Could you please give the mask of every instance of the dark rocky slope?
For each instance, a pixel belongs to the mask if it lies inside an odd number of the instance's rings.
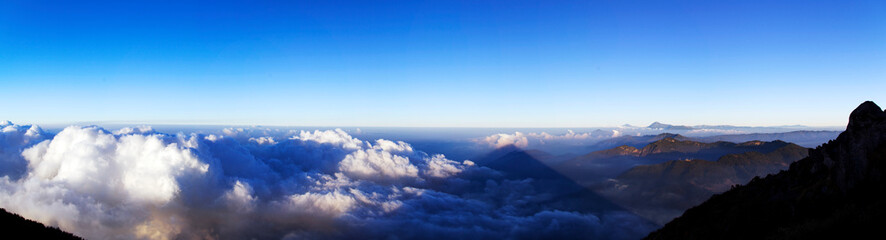
[[[865,102],[851,113],[847,128],[838,138],[810,151],[809,157],[791,164],[790,169],[764,178],[755,178],[749,183],[712,197],[700,205],[688,210],[680,217],[667,224],[661,229],[650,234],[646,239],[845,239],[868,238],[881,235],[880,227],[884,226],[886,214],[886,185],[883,178],[886,170],[886,115],[881,108],[872,102]]]
[[[4,209],[0,208],[0,226],[2,226],[4,239],[82,239],[74,235],[60,230],[54,227],[47,227],[40,223],[26,219],[16,214],[8,212]]]

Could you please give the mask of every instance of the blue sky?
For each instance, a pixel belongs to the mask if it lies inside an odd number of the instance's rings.
[[[886,106],[886,8],[884,1],[570,1],[222,1],[209,3],[174,1],[53,2],[43,1],[2,1],[0,9],[0,118],[19,123],[133,122],[146,123],[294,125],[299,126],[568,127],[615,126],[625,124],[645,125],[655,121],[683,124],[781,125],[800,124],[816,126],[844,125],[849,112],[863,100],[874,100]]]

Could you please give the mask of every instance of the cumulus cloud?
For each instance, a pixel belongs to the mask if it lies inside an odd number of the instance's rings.
[[[22,150],[32,145],[40,142],[49,136],[38,126],[16,125],[8,121],[0,122],[0,176],[9,176],[14,179],[21,177],[27,171],[27,162],[22,158],[21,154]]]
[[[520,132],[516,132],[512,134],[501,133],[499,134],[494,134],[483,138],[480,142],[486,143],[490,146],[495,148],[499,148],[511,145],[518,147],[524,148],[529,145],[529,140],[525,134]]]
[[[138,231],[170,236],[181,231],[166,222],[170,218],[177,218],[171,202],[185,187],[184,178],[199,178],[207,173],[209,165],[203,162],[189,149],[180,147],[180,144],[166,140],[160,135],[116,135],[96,127],[68,127],[50,140],[46,140],[20,152],[28,162],[29,175],[18,181],[5,180],[2,184],[5,194],[0,197],[0,203],[4,207],[43,222],[56,224],[67,229],[72,229],[88,238],[110,238],[106,234],[122,227],[130,229],[133,237],[138,237]]]
[[[337,238],[499,238],[591,236],[609,238],[620,236],[638,237],[652,229],[651,225],[633,215],[616,210],[595,212],[544,205],[553,195],[543,181],[502,179],[501,174],[467,160],[454,161],[441,154],[429,154],[415,149],[406,142],[380,139],[372,141],[358,139],[341,130],[290,131],[239,129],[224,129],[215,133],[159,133],[148,127],[126,128],[113,132],[94,126],[71,126],[52,136],[33,126],[22,126],[4,123],[0,140],[3,162],[0,178],[0,206],[34,220],[58,227],[90,239],[222,239]]]
[[[148,126],[140,126],[138,127],[125,127],[113,132],[116,135],[139,134],[148,134],[155,133],[155,132],[152,127]]]
[[[320,193],[310,192],[302,194],[294,194],[289,197],[289,205],[287,209],[292,212],[305,213],[317,216],[326,216],[337,217],[347,212],[355,207],[356,199],[351,195],[346,194],[339,191],[333,191],[326,193]]]

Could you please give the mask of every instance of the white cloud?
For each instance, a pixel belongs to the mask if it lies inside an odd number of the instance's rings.
[[[505,134],[503,133],[499,134],[495,134],[485,137],[480,141],[483,142],[494,148],[499,148],[504,147],[509,145],[513,145],[517,147],[525,148],[529,145],[529,141],[526,135],[520,132],[516,132],[513,134]]]
[[[296,139],[304,141],[312,141],[320,143],[327,143],[336,145],[341,147],[345,149],[360,149],[365,144],[360,140],[352,137],[344,131],[340,129],[333,130],[329,130],[325,131],[316,130],[312,132],[305,131],[301,131],[298,136],[294,136],[293,139]]]
[[[32,145],[40,142],[49,136],[39,127],[35,125],[31,126],[15,125],[8,121],[0,123],[0,176],[9,176],[16,179],[22,176],[27,170],[27,161],[22,158],[21,153],[22,150]]]
[[[326,193],[320,193],[310,192],[302,194],[294,194],[289,197],[289,206],[288,211],[299,213],[314,215],[334,217],[340,216],[355,207],[357,201],[353,196],[337,191],[334,191]]]
[[[115,135],[96,127],[68,127],[51,139],[24,150],[22,154],[29,164],[30,174],[17,181],[6,180],[2,185],[2,190],[5,194],[0,195],[0,203],[3,207],[45,223],[52,223],[88,238],[114,238],[120,229],[129,229],[132,238],[148,232],[167,237],[177,234],[179,229],[168,224],[167,218],[176,218],[174,198],[181,190],[180,176],[200,176],[208,171],[208,165],[199,161],[190,149],[183,148],[172,139],[163,139],[161,135]]]
[[[251,141],[255,142],[259,144],[268,144],[272,145],[277,143],[273,137],[260,137],[256,138],[252,137],[254,138],[249,138],[249,141]]]
[[[571,130],[567,130],[565,134],[556,135],[545,132],[535,133],[535,132],[526,134],[521,132],[516,132],[512,134],[504,133],[494,134],[483,138],[477,141],[494,148],[499,148],[511,145],[522,148],[526,148],[537,144],[541,145],[554,143],[563,144],[583,144],[592,143],[601,140],[621,136],[624,134],[617,130],[612,130],[606,131],[598,130],[593,132],[577,133]]]
[[[255,209],[257,202],[257,197],[253,196],[253,190],[251,186],[247,183],[240,181],[236,181],[233,187],[230,191],[226,192],[223,198],[228,205],[229,208],[235,211],[240,213],[247,212],[251,212]]]
[[[523,223],[548,224],[553,220],[572,221],[562,223],[599,229],[601,223],[584,221],[596,215],[551,212],[540,208],[532,208],[534,199],[547,199],[546,187],[531,185],[532,181],[507,181],[487,169],[475,167],[472,161],[453,161],[440,154],[431,155],[415,149],[407,142],[386,140],[362,141],[339,129],[322,131],[299,131],[293,136],[280,136],[288,131],[239,129],[226,129],[214,134],[161,134],[149,128],[125,129],[112,133],[98,127],[68,127],[51,137],[38,128],[4,124],[0,149],[12,151],[24,165],[22,178],[16,178],[9,174],[0,175],[0,207],[90,239],[182,239],[231,238],[235,239],[300,237],[315,238],[339,237],[343,238],[397,236],[404,238],[432,238],[454,236],[483,236],[491,238],[509,238]],[[536,194],[540,196],[518,196],[514,194]],[[440,234],[444,229],[455,235]],[[451,189],[452,194],[439,189]],[[516,199],[502,202],[497,199]]]
[[[464,170],[464,168],[469,166],[473,166],[473,162],[467,160],[460,164],[454,161],[445,158],[445,156],[439,154],[435,155],[428,160],[428,166],[426,171],[426,175],[433,177],[440,178],[444,178],[452,176]]]
[[[178,190],[177,176],[193,173],[205,173],[208,169],[208,165],[200,162],[190,150],[179,147],[177,143],[168,143],[161,139],[159,135],[125,135],[118,137],[95,127],[68,127],[53,138],[23,151],[23,155],[28,161],[33,174],[28,178],[35,180],[66,184],[69,189],[95,197],[101,201],[123,201],[125,197],[138,202],[152,202],[161,204],[169,201]]]
[[[350,177],[362,179],[393,179],[407,177],[418,177],[418,168],[411,164],[407,157],[393,154],[377,147],[368,149],[364,149],[358,150],[347,155],[340,163],[339,169]]]
[[[155,133],[155,132],[152,127],[148,126],[140,126],[135,128],[131,127],[125,127],[113,132],[116,135],[137,134],[150,134]]]

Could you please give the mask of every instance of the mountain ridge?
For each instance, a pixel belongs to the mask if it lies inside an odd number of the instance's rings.
[[[646,239],[721,239],[850,238],[876,236],[886,220],[886,201],[879,196],[886,195],[886,186],[883,181],[886,174],[886,113],[873,102],[866,101],[851,112],[846,130],[836,138],[810,151],[809,156],[792,164],[788,170],[762,178],[755,178],[748,183],[712,197],[701,204],[688,210],[681,216],[668,223],[662,228],[650,234]]]
[[[660,134],[655,136],[658,140],[649,143],[639,148],[628,145],[624,145],[608,149],[596,151],[560,162],[552,166],[559,171],[582,184],[588,186],[593,185],[607,179],[616,177],[620,174],[638,165],[644,165],[657,164],[673,160],[698,159],[714,161],[725,155],[752,152],[769,153],[779,148],[792,144],[782,141],[772,141],[768,142],[756,141],[751,141],[740,143],[722,142],[706,143],[694,141],[677,134]]]
[[[678,216],[685,210],[702,202],[714,194],[728,190],[733,185],[746,183],[754,177],[774,173],[787,168],[789,164],[806,156],[809,149],[793,144],[789,144],[767,153],[753,151],[723,155],[715,161],[702,160],[698,159],[674,160],[656,164],[635,166],[616,177],[595,188],[599,193],[621,204],[625,207],[659,224],[663,224]]]
[[[675,130],[693,130],[694,128],[689,126],[679,125],[674,125],[661,123],[656,121],[646,127],[649,128],[654,129]]]
[[[47,226],[35,221],[27,219],[15,213],[9,212],[2,208],[0,208],[0,225],[4,229],[3,233],[5,237],[15,238],[42,239],[65,239],[82,240],[82,238],[67,232],[63,231],[56,227]]]

